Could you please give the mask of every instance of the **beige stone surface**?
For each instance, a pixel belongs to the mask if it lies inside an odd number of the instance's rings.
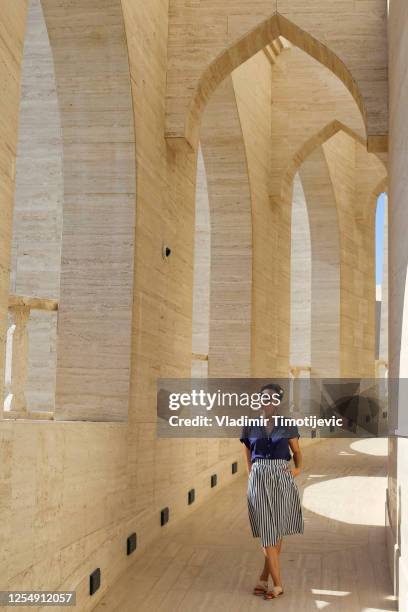
[[[62,227],[63,183],[61,123],[57,96],[53,58],[40,0],[30,0],[26,28],[22,75],[19,126],[19,136],[16,165],[16,184],[13,219],[12,261],[10,290],[14,293],[41,297],[58,299],[60,291],[61,243]],[[28,407],[32,410],[55,410],[55,393],[57,316],[32,311],[29,321],[29,357],[26,393]]]
[[[232,71],[280,35],[286,38],[332,70],[345,83],[366,118],[367,134],[372,140],[371,146],[385,145],[383,135],[387,134],[387,101],[386,2],[382,0],[355,3],[350,0],[323,1],[315,0],[306,4],[297,0],[258,0],[254,1],[236,0],[224,4],[214,0],[203,3],[187,3],[183,0],[171,0],[169,26],[169,66],[166,96],[166,136],[174,138],[186,137],[193,145],[198,138],[198,125],[205,105],[220,82]]]
[[[290,273],[291,283],[291,320],[290,353],[289,362],[291,366],[302,365],[310,365],[311,357],[311,301],[312,297],[311,276],[312,271],[310,226],[305,195],[299,174],[295,174],[293,189],[291,232],[291,269]]]
[[[275,253],[277,248],[280,225],[280,210],[270,205],[270,175],[272,167],[272,153],[273,149],[271,115],[272,67],[264,53],[259,53],[233,73],[233,80],[246,151],[252,211],[252,313],[251,358],[251,375],[259,378],[275,375],[287,376],[287,355],[281,353],[281,345],[280,340],[282,333],[279,328],[279,303],[282,296],[276,290],[279,277],[279,253]]]
[[[408,139],[408,126],[406,112],[408,101],[406,58],[408,47],[408,5],[403,2],[391,2],[389,20],[390,103],[389,218],[389,323],[389,377],[394,380],[402,377],[401,388],[408,376],[407,340],[408,336],[407,317],[408,310],[407,273],[408,251],[407,243],[408,221],[406,204],[408,195],[408,184],[406,170],[406,155]],[[402,609],[407,608],[408,596],[408,567],[407,548],[408,534],[406,518],[407,482],[408,484],[407,438],[402,437],[390,439],[389,477],[388,482],[388,512],[391,525],[389,541],[389,549],[395,583],[399,592],[399,601]],[[397,393],[392,393],[390,407],[392,419],[395,429],[406,422],[406,402],[403,395],[399,401]]]
[[[337,201],[340,236],[341,268],[340,288],[341,292],[340,317],[341,376],[347,377],[359,376],[369,378],[375,377],[374,361],[375,357],[375,225],[376,197],[378,186],[384,179],[386,172],[382,162],[373,154],[368,154],[362,145],[345,132],[340,132],[323,145]]]
[[[23,51],[27,2],[21,1],[16,3],[8,1],[2,6],[0,42],[1,78],[2,85],[0,89],[0,107],[2,111],[0,115],[0,199],[2,219],[0,226],[0,345],[5,346],[6,334],[8,323],[8,299],[10,278],[13,204],[18,131],[21,69]],[[0,353],[0,372],[4,372],[4,349]],[[0,376],[0,397],[3,398],[4,378]]]
[[[311,309],[310,332],[311,342],[310,361],[305,364],[311,366],[311,377],[340,377],[340,306],[341,302],[340,285],[341,264],[340,249],[340,234],[337,204],[323,148],[320,146],[311,153],[301,166],[299,172],[305,195],[310,231],[311,255]]]
[[[188,512],[186,493],[192,486],[196,487],[199,502],[212,493],[209,483],[210,474],[217,470],[220,488],[231,479],[231,461],[241,459],[227,441],[185,441],[157,440],[155,433],[155,382],[159,375],[189,376],[191,362],[192,265],[194,216],[191,204],[194,200],[193,170],[195,166],[193,154],[171,152],[157,135],[164,132],[164,95],[167,28],[161,2],[139,5],[124,3],[130,57],[137,141],[136,148],[138,176],[136,260],[133,308],[133,333],[128,335],[132,345],[133,360],[129,423],[3,422],[1,426],[2,443],[1,565],[2,587],[70,588],[77,589],[79,610],[91,609],[96,603],[88,596],[88,575],[97,565],[102,567],[103,587],[108,588],[130,561],[124,553],[125,537],[135,529],[143,546],[160,531],[159,512],[164,505],[170,505],[172,521]],[[89,20],[88,28],[77,28],[79,38],[87,32],[93,41],[98,41],[98,53],[108,52],[96,21],[103,21],[108,3],[98,5],[98,10],[85,11],[85,4],[42,3],[48,18],[53,20],[56,37],[58,12],[70,9],[69,16]],[[110,14],[111,40],[121,40],[116,7]],[[117,184],[126,189],[130,161],[116,160],[122,169]],[[118,145],[134,144],[117,113],[115,127],[124,131]],[[144,52],[145,39],[140,32],[150,39],[156,31],[154,60]],[[16,36],[19,32],[18,14],[10,8],[10,16],[3,11],[1,17],[14,24]],[[168,243],[173,249],[172,260],[166,263],[162,259],[162,242]],[[100,136],[92,131],[92,122],[84,136],[97,144]],[[14,103],[7,102],[9,109],[18,107],[18,87],[13,89]],[[110,98],[115,89],[106,91],[115,109],[121,97]],[[85,185],[72,176],[72,189]],[[1,130],[11,128],[2,113]],[[7,300],[2,297],[2,318],[7,312]],[[9,227],[3,222],[1,228],[11,234],[11,218],[9,214]],[[72,123],[73,146],[80,145],[74,138],[77,125]],[[8,276],[5,272],[5,295],[8,299]],[[65,55],[62,40],[56,54]],[[72,79],[79,76],[72,63]],[[11,538],[17,531],[23,535],[21,539]],[[72,50],[73,38],[64,41]],[[69,84],[66,80],[64,94],[69,95]],[[124,201],[135,204],[134,195]],[[91,118],[98,119],[99,107]],[[74,169],[68,158],[68,170]],[[17,143],[16,120],[14,138]]]
[[[297,48],[289,47],[282,50],[273,66],[269,66],[265,54],[258,54],[234,71],[233,77],[246,149],[253,215],[253,298],[252,371],[254,376],[287,375],[289,364],[290,311],[290,250],[292,183],[296,171],[315,149],[341,131],[358,142],[364,142],[364,127],[361,115],[352,97],[343,84],[329,71]],[[352,206],[354,219],[352,224],[346,212],[343,224],[357,241],[360,233],[366,231],[366,236],[359,259],[362,267],[372,266],[374,239],[370,227],[361,229],[362,223],[358,223],[362,207],[370,217],[368,200],[386,174],[384,167],[373,153],[360,158],[347,156],[347,161],[353,168],[353,179],[358,180]],[[359,372],[365,376],[373,375],[373,362],[369,347],[374,329],[369,302],[365,302],[355,314],[356,322],[362,315],[366,324],[359,331],[367,334],[367,340],[355,339],[348,323],[348,311],[342,315],[341,326],[344,337],[340,344],[343,355],[340,368],[331,372]],[[344,278],[345,290],[359,292],[357,273]],[[366,289],[372,298],[372,286],[375,277],[365,275]],[[356,362],[355,350],[361,343],[368,342]],[[343,193],[342,182],[349,183],[344,175],[338,178],[340,198]],[[341,151],[337,155],[338,172],[342,166]],[[338,180],[332,171],[326,184]],[[265,86],[266,78],[270,79],[269,87]],[[349,355],[352,363],[347,371]],[[316,312],[316,321],[323,322]],[[346,310],[348,301],[346,296],[344,306]]]
[[[201,147],[198,149],[197,166],[196,194],[195,211],[195,233],[194,256],[194,271],[192,329],[192,355],[191,378],[199,378],[208,376],[208,364],[210,321],[210,280],[211,258],[211,232],[210,209],[208,195],[207,177]]]
[[[54,61],[62,133],[64,164],[63,169],[64,195],[56,385],[56,419],[126,420],[129,401],[131,325],[132,318],[136,176],[132,104],[127,50],[121,2],[71,0],[61,3],[43,0],[42,4]]]
[[[249,377],[251,369],[251,298],[252,276],[252,224],[251,197],[248,176],[246,152],[231,76],[217,90],[206,109],[200,133],[200,140],[203,152],[208,184],[211,237],[209,347],[208,376],[213,377]]]
[[[79,611],[91,610],[133,560],[125,557],[124,544],[127,534],[137,531],[141,551],[166,531],[160,529],[159,514],[164,505],[171,507],[171,525],[191,512],[186,501],[186,491],[195,486],[198,505],[216,494],[209,486],[210,474],[218,472],[220,488],[232,481],[231,462],[237,460],[242,472],[241,447],[232,440],[173,440],[156,438],[156,384],[159,377],[190,377],[193,347],[194,246],[197,152],[184,141],[184,125],[170,132],[166,95],[177,95],[184,119],[184,102],[194,96],[190,67],[198,79],[215,54],[269,17],[274,8],[260,0],[249,4],[234,0],[217,13],[219,3],[125,0],[42,0],[55,63],[64,145],[64,219],[59,356],[59,418],[128,418],[128,423],[2,421],[0,532],[0,564],[5,588],[76,588]],[[250,198],[252,223],[251,374],[256,376],[287,375],[290,350],[290,276],[292,179],[303,161],[322,143],[334,187],[359,177],[353,198],[347,190],[336,197],[344,216],[344,256],[352,257],[344,276],[345,287],[354,289],[348,305],[356,310],[343,344],[353,348],[353,332],[359,341],[356,364],[364,372],[370,357],[370,298],[356,293],[359,286],[370,293],[374,243],[368,232],[372,197],[379,178],[350,136],[366,142],[366,127],[353,95],[326,67],[282,42],[273,58],[263,52],[235,70],[232,80],[242,134],[235,118],[236,156],[227,150],[241,186],[237,220],[247,216]],[[22,59],[25,2],[6,2],[0,16],[0,78],[0,159],[1,239],[0,334],[3,340],[8,306],[13,164],[16,149],[20,69]],[[370,147],[385,132],[385,95],[383,2],[352,3],[341,0],[348,31],[337,47],[349,68],[353,67],[366,106]],[[369,594],[363,603],[379,608],[381,594],[387,593],[382,562],[364,571],[374,537],[377,551],[381,541],[360,527],[355,534],[365,553],[355,551],[355,541],[343,532],[326,558],[324,579],[339,591],[336,570],[346,559],[337,549],[349,541],[355,565],[345,575],[353,584],[353,596],[344,602],[357,606],[354,585],[360,582]],[[242,44],[209,83],[203,100],[238,63],[270,41],[275,20]],[[290,19],[298,24],[311,19],[329,49],[342,27],[332,3],[321,21],[298,4]],[[88,595],[88,574],[97,566],[102,567],[103,587],[93,600]],[[347,449],[327,461],[327,468],[352,470]],[[244,231],[246,263],[239,271],[239,286],[247,288],[249,228]],[[188,96],[172,89],[174,73],[185,75]],[[224,201],[215,193],[209,201],[219,219]],[[297,42],[298,31],[279,19],[285,36]],[[306,36],[303,41],[316,56],[325,49]],[[185,565],[175,565],[163,583],[175,581]],[[236,556],[235,548],[220,559],[223,567]],[[304,558],[312,563],[317,533]],[[227,262],[235,248],[233,235],[228,237]],[[168,262],[162,259],[163,244],[173,249]],[[225,334],[222,351],[232,346],[234,338]],[[247,363],[244,352],[233,357],[240,367]],[[173,557],[187,553],[170,542]],[[81,388],[91,392],[85,403],[79,400]],[[216,303],[232,313],[232,304],[217,299]],[[248,312],[244,312],[245,329],[239,339],[247,338]],[[288,16],[295,5],[280,4]],[[152,583],[142,575],[141,581],[148,590]],[[233,105],[230,80],[227,104]],[[231,516],[219,528],[232,527]],[[356,491],[345,481],[343,492]],[[382,585],[373,597],[371,584]],[[366,325],[363,339],[357,325]],[[248,307],[248,293],[241,302]]]

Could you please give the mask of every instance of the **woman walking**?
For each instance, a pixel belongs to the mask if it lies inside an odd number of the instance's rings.
[[[278,384],[270,383],[261,388],[264,417],[268,420],[266,426],[253,426],[244,428],[240,439],[243,444],[249,474],[247,498],[248,502],[249,518],[253,536],[260,538],[264,556],[264,566],[254,590],[254,594],[269,600],[283,595],[280,568],[280,554],[283,536],[304,532],[304,527],[299,492],[294,479],[301,472],[302,460],[297,427],[284,427],[280,425],[274,425],[274,421],[271,417],[276,413],[277,402],[282,400],[284,391]],[[272,578],[273,584],[272,590],[268,590],[269,574]],[[292,453],[295,467],[289,468]]]

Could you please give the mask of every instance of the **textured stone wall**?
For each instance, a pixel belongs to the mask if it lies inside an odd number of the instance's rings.
[[[408,183],[406,170],[407,160],[408,132],[407,110],[408,100],[408,73],[406,64],[408,49],[408,5],[398,0],[390,3],[389,30],[390,92],[390,128],[389,201],[389,357],[390,366],[389,375],[391,379],[408,378],[408,290],[407,286],[408,246],[406,238],[408,231],[408,216],[407,211]],[[389,516],[392,528],[389,540],[390,554],[397,584],[399,588],[399,603],[401,611],[408,608],[408,558],[407,554],[408,540],[407,508],[408,490],[408,442],[406,438],[400,437],[390,441],[388,500]],[[395,424],[398,425],[398,420],[407,423],[406,412],[406,384],[403,383],[405,391],[399,402],[396,394],[391,397],[391,408]]]
[[[133,127],[132,102],[125,31],[120,0],[96,2],[76,0],[56,4],[53,0],[41,0],[54,60],[64,157],[63,173],[64,187],[63,221],[56,385],[56,419],[125,420],[128,412],[130,373],[130,342],[131,332],[136,192],[135,139]]]
[[[197,168],[195,214],[194,274],[193,304],[192,339],[192,351],[193,355],[191,373],[192,378],[199,378],[208,376],[208,361],[202,357],[209,355],[210,315],[210,279],[211,257],[211,225],[207,178],[201,146],[198,151]]]
[[[250,377],[251,359],[251,298],[252,276],[252,229],[251,202],[245,146],[231,76],[223,82],[215,93],[204,113],[200,135],[207,174],[210,210],[211,238],[211,269],[209,351],[209,377]]]
[[[187,515],[187,490],[195,486],[198,503],[214,493],[208,484],[211,473],[218,472],[220,487],[231,481],[231,460],[238,460],[242,469],[240,444],[232,440],[165,440],[156,438],[156,383],[158,377],[189,377],[191,370],[194,260],[194,210],[197,153],[180,137],[166,143],[166,73],[168,57],[168,3],[161,0],[123,0],[135,130],[129,132],[129,98],[112,95],[113,83],[105,80],[107,99],[98,88],[95,57],[110,50],[115,58],[123,49],[123,25],[118,18],[118,3],[107,0],[43,0],[45,15],[55,25],[49,30],[55,59],[63,60],[65,52],[72,65],[61,85],[65,100],[63,128],[64,138],[72,134],[71,153],[64,159],[64,190],[69,206],[66,260],[65,326],[69,330],[69,308],[78,305],[78,294],[68,301],[70,283],[75,277],[75,264],[71,254],[88,242],[93,255],[100,254],[99,264],[86,272],[101,271],[107,264],[104,288],[119,280],[99,249],[112,216],[112,198],[127,211],[135,206],[132,171],[136,165],[137,196],[132,300],[119,303],[132,309],[132,331],[115,346],[132,348],[128,423],[60,422],[50,423],[4,422],[0,423],[2,480],[0,575],[5,577],[4,588],[71,588],[77,590],[79,611],[91,610],[103,592],[131,562],[124,552],[125,536],[132,531],[138,532],[139,552],[166,529],[160,528],[160,509],[169,505],[171,522]],[[256,275],[265,267],[266,281],[273,265],[273,245],[283,254],[287,272],[279,278],[289,287],[290,208],[279,209],[279,224],[273,225],[278,192],[266,160],[273,155],[283,159],[274,139],[268,150],[274,122],[287,129],[282,118],[299,109],[287,108],[290,90],[281,92],[284,115],[276,104],[276,119],[272,120],[269,60],[258,57],[240,74],[247,91],[236,95],[244,134],[250,186],[258,199],[257,218]],[[1,228],[0,331],[4,340],[8,293],[12,195],[25,8],[24,2],[8,2],[1,14],[0,52],[6,60],[0,67],[4,88],[0,88],[0,125],[0,197],[5,213]],[[277,340],[273,323],[254,345],[258,352],[252,370],[257,374],[288,371],[290,306],[287,296],[279,305],[279,320],[285,323]],[[118,143],[105,124],[98,103],[102,98],[122,107],[114,127],[124,127]],[[382,62],[381,34],[384,29],[375,0],[372,20],[362,13],[362,25],[367,33],[375,20],[372,36]],[[65,416],[84,416],[83,405],[70,395],[69,378],[60,389],[65,398]],[[107,213],[95,242],[91,242],[89,217],[94,202],[99,213],[106,203]],[[126,237],[116,252],[121,271],[131,248],[128,217],[120,217]],[[318,121],[293,139],[286,160],[291,161],[301,145],[321,127]],[[241,16],[229,23],[235,35],[255,22],[252,2]],[[96,567],[102,567],[102,588],[94,599],[88,597],[88,575]],[[276,312],[259,284],[256,308],[276,321]],[[99,117],[105,133],[119,146],[110,158],[93,123]],[[84,339],[65,338],[73,360],[64,362],[71,369]],[[105,363],[96,369],[103,378],[102,395],[115,377]],[[330,121],[337,118],[336,95],[332,96],[333,105],[324,101]],[[109,417],[112,405],[102,400],[93,404]],[[90,98],[79,95],[96,87],[97,94],[91,115]],[[110,195],[106,199],[94,190],[101,180]],[[173,248],[168,263],[162,258],[163,243]],[[76,234],[78,215],[85,215],[83,232]],[[195,28],[185,28],[179,35],[194,39]],[[85,172],[85,160],[91,161],[96,174]],[[91,310],[100,324],[105,310]],[[75,138],[77,128],[85,129],[85,140]],[[91,196],[82,201],[77,185]],[[281,227],[280,242],[268,243],[278,232]],[[298,17],[315,21],[316,12]],[[82,315],[93,305],[84,301]],[[215,31],[203,20],[203,31]],[[102,28],[100,21],[103,15],[110,17]],[[312,73],[303,88],[309,92]],[[93,282],[92,275],[78,280]],[[108,302],[113,314],[116,301]],[[55,62],[58,82],[60,62]],[[273,284],[266,293],[276,294]],[[75,51],[75,36],[81,52]],[[67,24],[67,12],[74,20]],[[320,105],[314,110],[321,117]],[[100,284],[96,295],[103,295]],[[284,74],[282,66],[275,74]],[[266,83],[258,81],[265,74]],[[74,400],[73,409],[66,405]]]
[[[348,88],[365,116],[370,146],[386,146],[387,122],[387,96],[386,1],[354,2],[347,0],[317,0],[307,3],[296,0],[236,0],[227,3],[215,0],[202,3],[171,0],[169,27],[169,67],[166,94],[166,132],[169,137],[187,137],[192,143],[198,136],[198,123],[205,104],[220,82],[234,69],[280,35],[311,54],[317,60],[330,68]]]
[[[271,142],[271,99],[272,73],[270,63],[262,51],[234,71],[233,80],[240,120],[244,137],[252,208],[252,326],[251,349],[251,373],[253,377],[287,376],[287,354],[281,352],[280,308],[277,290],[279,276],[278,245],[280,224],[279,217],[279,210],[270,206],[270,178],[272,149]]]
[[[156,381],[159,376],[190,376],[191,361],[193,253],[194,239],[194,152],[172,151],[164,142],[164,94],[166,59],[167,11],[162,2],[140,3],[128,2],[124,5],[130,56],[135,121],[137,176],[136,264],[134,274],[132,345],[132,375],[128,423],[32,422],[0,422],[2,503],[0,510],[1,534],[0,571],[2,588],[71,588],[77,591],[77,610],[91,610],[105,590],[132,561],[125,553],[126,536],[133,531],[137,532],[140,552],[160,531],[160,509],[170,506],[170,522],[178,520],[191,510],[187,503],[187,490],[196,488],[196,505],[218,489],[210,489],[210,475],[217,471],[219,488],[231,480],[231,460],[241,461],[241,448],[237,441],[156,440]],[[15,56],[5,55],[8,67],[15,65],[15,73],[7,87],[7,100],[0,98],[1,108],[7,108],[10,115],[1,114],[0,127],[5,144],[1,178],[6,188],[0,194],[3,207],[11,206],[13,157],[7,158],[8,150],[15,152],[17,141],[18,79],[22,56],[25,7],[10,3],[1,16],[10,31],[1,53],[7,54],[15,47]],[[95,45],[103,45],[103,40],[94,19],[102,19],[101,9],[113,3],[98,1],[97,11],[88,3],[89,17],[81,1],[82,19],[91,21],[87,31]],[[89,598],[89,573],[99,566],[102,572],[102,587],[95,598]],[[1,315],[5,323],[9,285],[7,251],[3,251],[2,263],[7,284],[2,290]],[[58,7],[62,10],[61,24],[69,3],[47,5],[43,7],[52,11],[56,24]],[[12,217],[10,213],[1,223],[2,236],[10,238]],[[166,262],[161,258],[164,241],[173,248],[172,260]],[[111,24],[113,40],[119,31],[117,25]],[[111,273],[109,281],[113,287],[117,276]],[[128,193],[124,202],[136,202]],[[150,45],[148,55],[145,48],[147,39]],[[110,16],[116,24],[117,13]],[[126,160],[124,171],[131,168]]]
[[[344,132],[340,132],[323,145],[337,202],[340,237],[341,271],[340,282],[341,299],[340,304],[340,372],[342,377],[353,377],[358,376],[370,378],[375,376],[375,317],[376,313],[375,294],[375,197],[377,187],[387,174],[381,161],[373,154],[368,154],[364,147]]]
[[[1,18],[2,26],[0,41],[1,72],[2,84],[0,91],[0,198],[2,214],[0,226],[0,341],[3,348],[0,352],[0,398],[3,398],[5,346],[8,323],[8,300],[10,285],[12,227],[18,134],[19,106],[21,79],[21,66],[23,55],[24,39],[27,9],[27,2],[7,2],[2,8]]]
[[[306,200],[300,176],[296,173],[294,181],[292,209],[291,254],[291,330],[290,365],[310,365],[311,361],[311,305],[312,295],[311,278],[312,270],[310,225]]]
[[[52,52],[40,0],[30,0],[26,28],[21,89],[19,132],[16,165],[16,184],[13,221],[12,267],[10,291],[15,294],[45,298],[60,299],[60,285],[61,245],[63,201],[63,155],[60,117]],[[29,322],[29,376],[26,391],[27,402],[29,410],[55,410],[55,396],[57,313],[32,311]]]
[[[311,255],[311,356],[309,364],[312,368],[311,377],[340,377],[340,240],[337,204],[323,148],[319,146],[305,160],[299,170],[305,194],[310,227]]]

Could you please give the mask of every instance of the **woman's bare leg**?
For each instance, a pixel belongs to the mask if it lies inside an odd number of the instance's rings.
[[[260,580],[264,581],[268,581],[269,575],[269,566],[268,559],[265,552],[265,549],[263,549],[265,557],[264,562],[264,566],[260,575]]]
[[[265,556],[264,565],[263,569],[260,576],[260,580],[264,580],[264,581],[268,580],[270,574],[269,563],[267,553],[265,548],[263,548],[264,556]],[[283,540],[282,538],[277,544],[276,546],[278,553],[279,554],[280,554]]]
[[[268,563],[269,572],[272,577],[275,589],[282,589],[281,580],[280,568],[279,553],[281,545],[281,540],[277,545],[264,547],[264,552],[267,559]]]

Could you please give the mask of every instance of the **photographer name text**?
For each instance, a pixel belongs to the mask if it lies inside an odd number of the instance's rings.
[[[200,415],[189,418],[185,418],[174,415],[168,418],[169,426],[176,427],[213,427],[214,425],[218,427],[267,427],[272,421],[273,426],[282,427],[310,427],[314,429],[317,427],[343,426],[343,419],[334,416],[329,418],[319,418],[315,416],[307,416],[300,418],[291,418],[278,415],[273,415],[270,417],[261,416],[256,418],[252,418],[247,416],[241,416],[236,418],[224,415],[212,417]]]

